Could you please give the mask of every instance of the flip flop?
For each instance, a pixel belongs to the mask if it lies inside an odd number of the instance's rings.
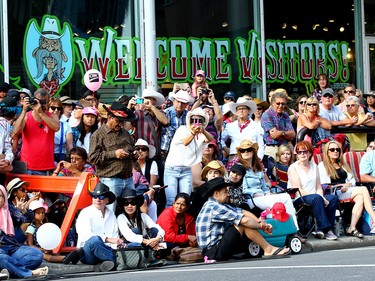
[[[271,254],[273,255],[263,255],[262,258],[267,259],[287,257],[290,255],[291,251],[290,249],[286,252],[282,254],[279,253],[285,249],[285,247],[279,247],[276,251]]]

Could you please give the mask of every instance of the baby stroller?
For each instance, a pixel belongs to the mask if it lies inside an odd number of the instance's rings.
[[[266,219],[265,221],[273,226],[272,235],[267,234],[260,230],[260,232],[267,242],[276,247],[281,247],[285,246],[290,248],[292,254],[298,254],[302,249],[302,243],[300,239],[295,235],[297,230],[294,224],[293,218],[290,216],[288,220],[284,222],[280,222],[279,220],[275,219]],[[248,247],[249,253],[251,257],[260,257],[263,255],[263,251],[258,244],[251,241]]]

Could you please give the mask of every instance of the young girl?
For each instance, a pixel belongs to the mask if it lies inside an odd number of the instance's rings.
[[[276,192],[280,192],[287,189],[288,176],[287,172],[290,165],[294,162],[293,159],[293,149],[290,145],[286,145],[284,144],[280,146],[276,155],[276,163],[272,170],[272,173],[275,178],[278,185],[278,186],[282,188],[284,190],[276,190]]]
[[[194,82],[191,88],[191,95],[194,99],[198,96],[197,89],[200,87],[205,88],[209,88],[209,86],[206,82],[205,76],[205,72],[202,70],[197,70],[195,74],[194,81]]]
[[[30,224],[26,230],[27,240],[27,245],[39,249],[43,252],[43,259],[49,262],[58,263],[63,262],[64,256],[58,255],[54,255],[51,250],[46,250],[41,248],[37,240],[37,230],[42,224],[46,222],[46,217],[45,215],[48,208],[42,199],[34,201],[30,203],[29,209],[34,212],[34,220]]]

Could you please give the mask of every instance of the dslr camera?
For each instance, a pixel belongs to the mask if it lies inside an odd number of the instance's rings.
[[[207,94],[208,95],[209,94],[209,90],[206,88],[201,88],[201,94]]]
[[[29,100],[30,106],[33,106],[38,104],[38,99],[34,98],[35,97],[30,97]]]

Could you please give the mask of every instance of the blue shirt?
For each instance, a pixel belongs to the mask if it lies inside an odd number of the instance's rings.
[[[161,145],[161,150],[163,150],[168,151],[172,140],[176,130],[181,126],[186,124],[186,116],[188,111],[184,110],[181,115],[178,115],[174,107],[174,106],[165,109],[164,111],[164,115],[165,114],[168,120],[168,124],[164,126],[163,126],[162,130]]]
[[[251,168],[247,170],[245,175],[243,179],[243,194],[248,194],[252,196],[256,193],[262,193],[262,194],[268,191],[268,188],[265,181],[264,176],[264,172],[262,171],[258,171],[254,172]]]
[[[360,175],[364,175],[366,174],[375,177],[375,151],[373,150],[374,151],[367,152],[363,155],[360,161]]]
[[[216,245],[220,241],[224,234],[227,229],[232,225],[239,225],[241,220],[243,216],[243,210],[226,204],[222,204],[213,198],[211,196],[205,203],[202,208],[197,218],[196,223],[196,229],[197,241],[199,246],[202,251],[210,248]]]
[[[266,144],[267,145],[278,145],[278,146],[288,142],[288,140],[283,140],[273,139],[270,135],[269,131],[274,128],[279,131],[294,131],[294,129],[292,123],[288,114],[284,112],[280,113],[282,114],[277,114],[277,112],[272,108],[274,107],[271,107],[268,109],[262,114],[261,119],[261,123],[264,130],[264,135],[263,137]]]

